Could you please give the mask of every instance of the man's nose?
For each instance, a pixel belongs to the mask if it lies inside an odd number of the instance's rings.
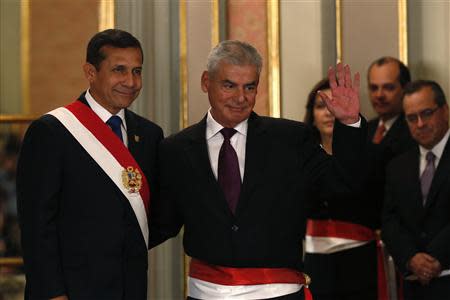
[[[136,83],[136,80],[133,73],[131,72],[127,72],[124,76],[123,80],[122,82],[124,86],[130,87],[134,87]]]
[[[236,94],[237,92],[236,98],[238,102],[242,102],[245,101],[245,88],[238,88]]]

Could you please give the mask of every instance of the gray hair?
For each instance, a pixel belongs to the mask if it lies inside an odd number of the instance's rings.
[[[209,73],[213,74],[218,70],[218,65],[222,62],[229,64],[240,66],[247,65],[251,65],[256,67],[258,75],[260,74],[262,67],[262,59],[260,55],[256,49],[251,45],[245,42],[240,41],[236,40],[228,40],[220,42],[216,47],[214,47],[211,51],[208,57],[207,64],[207,69]]]

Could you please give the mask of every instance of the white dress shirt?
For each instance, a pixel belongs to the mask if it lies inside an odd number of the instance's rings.
[[[223,143],[224,138],[220,131],[224,127],[217,122],[212,116],[209,109],[208,111],[206,123],[206,137],[210,162],[212,170],[216,179],[218,175],[218,160],[220,149]],[[248,123],[248,118],[234,127],[237,132],[231,137],[230,142],[237,154],[240,171],[241,179],[241,183],[243,180],[245,167],[245,163],[246,143]]]
[[[96,101],[90,93],[88,88],[86,92],[85,97],[90,107],[99,117],[105,124],[111,116],[114,116]],[[128,145],[127,130],[125,116],[125,110],[121,109],[116,115],[120,117],[122,121],[121,127],[123,142],[126,147]]]
[[[420,172],[419,176],[422,176],[421,175],[425,169],[427,163],[426,159],[426,155],[430,150],[435,156],[435,162],[434,160],[435,169],[437,169],[439,163],[443,153],[445,147],[449,138],[450,133],[450,129],[449,129],[439,143],[434,146],[431,150],[419,145],[420,153]]]

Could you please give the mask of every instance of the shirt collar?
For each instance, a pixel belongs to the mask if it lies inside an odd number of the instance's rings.
[[[220,132],[220,130],[225,127],[223,126],[216,121],[212,116],[210,112],[211,108],[208,109],[208,110],[206,122],[206,139],[208,140]],[[241,134],[245,136],[247,135],[248,123],[248,118],[246,119],[235,126],[234,129]]]
[[[430,151],[435,155],[437,159],[440,159],[442,155],[450,135],[450,129],[448,129],[446,133],[439,143],[434,146],[431,150],[427,149],[420,145],[419,146],[421,156],[425,157],[426,153]]]
[[[113,115],[96,101],[90,93],[89,88],[86,92],[85,96],[86,100],[91,108],[100,118],[104,123]],[[128,127],[126,127],[125,116],[125,111],[126,110],[122,109],[115,115],[119,116],[122,120],[122,123],[125,129]]]
[[[378,123],[378,127],[381,123],[385,126],[387,132],[390,128],[391,128],[395,121],[398,119],[399,115],[398,115],[396,116],[395,116],[385,121],[384,121],[380,118]]]

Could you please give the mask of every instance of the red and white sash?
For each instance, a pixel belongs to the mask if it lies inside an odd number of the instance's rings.
[[[329,219],[327,220],[322,220],[308,219],[307,224],[307,230],[305,238],[305,251],[308,253],[312,253],[329,254],[361,246],[375,239],[375,234],[373,230],[362,225]]]
[[[264,299],[277,297],[297,292],[304,286],[305,299],[312,300],[312,295],[307,287],[310,281],[308,276],[298,271],[286,268],[237,268],[212,265],[194,258],[190,261],[189,279],[189,285],[188,296],[199,299],[233,299],[237,300],[246,299]]]
[[[387,266],[386,262],[387,258],[384,247],[379,235],[373,230],[362,225],[329,219],[325,220],[308,219],[307,224],[307,231],[305,239],[305,248],[307,253],[312,253],[329,254],[361,246],[371,241],[376,240],[377,246],[377,273],[378,295],[378,300],[388,300],[389,298]]]
[[[64,107],[58,108],[48,113],[58,119],[94,160],[98,165],[110,178],[128,200],[134,212],[140,227],[145,242],[148,248],[148,209],[150,196],[148,182],[143,172],[127,148],[123,143],[112,131],[88,106],[79,101],[76,101]]]

